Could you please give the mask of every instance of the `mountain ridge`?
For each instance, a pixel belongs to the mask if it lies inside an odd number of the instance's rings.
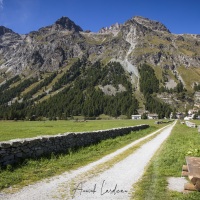
[[[137,56],[141,48],[146,49],[143,47],[152,48],[157,49],[156,55],[151,55],[150,54],[151,58],[147,60],[152,64],[157,65],[161,60],[161,52],[165,46],[168,48],[167,51],[177,51],[177,46],[176,41],[185,41],[189,38],[196,41],[194,42],[197,47],[200,41],[200,37],[197,35],[179,35],[171,34],[169,30],[161,23],[156,21],[150,20],[147,18],[136,16],[122,24],[117,24],[113,25],[108,28],[103,28],[97,33],[95,33],[96,37],[94,41],[94,37],[89,37],[88,33],[83,31],[81,27],[77,25],[67,17],[62,17],[59,19],[52,25],[41,28],[37,31],[30,32],[24,36],[18,34],[9,29],[9,33],[5,32],[6,33],[0,37],[4,41],[5,34],[8,39],[11,33],[10,39],[15,43],[15,52],[12,48],[10,54],[6,48],[6,53],[12,55],[13,60],[15,60],[21,56],[21,60],[24,60],[26,67],[35,63],[36,62],[30,63],[31,56],[26,54],[38,55],[38,58],[41,57],[40,61],[45,60],[37,64],[37,67],[46,69],[45,65],[46,61],[51,66],[50,62],[48,61],[49,57],[45,58],[46,56],[45,52],[39,52],[46,48],[51,48],[54,46],[58,46],[58,49],[63,49],[62,45],[56,43],[55,39],[60,39],[60,44],[64,38],[68,38],[70,44],[75,45],[70,50],[73,58],[75,56],[80,56],[86,53],[91,53],[91,48],[96,48],[95,51],[97,51],[100,46],[99,44],[93,47],[85,41],[88,37],[95,45],[97,39],[101,43],[101,34],[108,34],[104,40],[108,40],[113,41],[116,37],[116,39],[120,39],[118,35],[122,34],[120,43],[124,43],[125,47],[131,44],[127,40],[128,36],[132,35],[137,44],[136,48],[132,48],[132,52],[129,54],[133,53],[135,58],[128,57],[131,59],[132,64],[139,64],[138,59],[141,60],[143,59]],[[199,66],[199,62],[195,62],[195,58],[193,55],[193,64],[187,57],[187,50],[183,52],[179,53],[180,57],[176,58],[180,64],[186,64],[189,66],[190,64]],[[6,66],[15,64],[19,72],[24,69],[25,66],[20,66],[20,63],[12,62],[12,59],[6,58],[3,60],[7,61]],[[152,45],[151,41],[147,41],[154,38],[159,40],[161,39],[159,46]],[[80,41],[80,43],[72,44],[74,37],[78,37],[76,39]],[[173,66],[173,59],[166,58]],[[19,47],[21,46],[27,50],[24,53]],[[15,41],[14,35],[18,37],[18,45]],[[123,49],[119,49],[120,53],[123,54],[125,53]],[[116,52],[114,51],[111,59],[116,56]],[[144,51],[143,57],[148,58],[148,52],[146,56]],[[109,34],[113,34],[113,39],[109,38]],[[172,43],[168,47],[166,46],[168,41]],[[52,46],[49,45],[44,45],[45,42],[51,44],[52,42]],[[107,45],[104,46],[102,42],[101,47],[105,49]],[[32,53],[31,49],[35,49],[37,51]],[[108,55],[102,54],[102,57],[106,57]],[[58,66],[63,63],[61,60],[60,64],[55,64]],[[25,57],[20,54],[24,54],[27,58],[23,58]],[[40,45],[30,45],[34,43]],[[146,36],[152,37],[148,39]],[[139,51],[135,51],[138,47]],[[192,52],[197,53],[193,49]],[[119,52],[117,57],[120,57]],[[121,59],[124,60],[125,56]],[[127,41],[130,44],[126,44]],[[66,52],[65,48],[63,52]],[[61,51],[59,54],[63,54]],[[184,59],[180,58],[184,56]],[[10,71],[13,69],[7,69]],[[152,63],[152,58],[154,60]],[[188,60],[184,62],[183,60]]]
[[[98,33],[93,33],[85,31],[71,20],[67,17],[62,17],[53,24],[39,29],[38,31],[33,31],[25,35],[20,35],[9,29],[1,27],[0,46],[1,44],[0,55],[1,63],[0,67],[6,72],[13,72],[13,74],[17,74],[22,73],[25,69],[56,70],[63,65],[66,59],[76,57],[80,57],[85,54],[89,55],[89,59],[93,62],[99,59],[110,60],[115,59],[130,65],[138,65],[145,60],[149,64],[173,69],[184,64],[187,68],[191,66],[196,67],[200,66],[199,58],[200,56],[198,52],[200,43],[200,35],[180,35],[172,34],[162,23],[139,16],[135,16],[123,24],[116,24],[109,27],[100,29]],[[96,56],[92,56],[95,52]]]

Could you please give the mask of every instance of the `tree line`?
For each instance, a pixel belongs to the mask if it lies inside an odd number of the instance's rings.
[[[17,75],[12,78],[8,80],[6,80],[6,82],[0,86],[0,93],[2,93],[7,89],[8,89],[10,85],[16,82],[21,80],[20,76],[18,75]]]
[[[41,89],[44,87],[49,85],[57,75],[57,73],[55,72],[53,73],[49,76],[47,77],[40,83],[27,93],[23,96],[23,99],[26,100],[32,98],[32,96],[36,93]]]
[[[8,102],[13,100],[13,98],[18,97],[19,99],[21,92],[22,92],[27,88],[34,83],[38,81],[38,78],[36,77],[34,78],[30,78],[23,81],[16,86],[13,87],[9,89],[5,90],[4,91],[1,95],[0,101],[0,105],[7,104]]]

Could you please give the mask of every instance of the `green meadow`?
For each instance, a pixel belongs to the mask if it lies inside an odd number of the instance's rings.
[[[28,138],[45,135],[53,135],[60,134],[68,132],[81,132],[86,131],[103,130],[107,129],[120,127],[133,126],[141,124],[148,124],[152,126],[156,126],[160,127],[160,125],[154,125],[155,120],[95,120],[85,121],[61,120],[59,121],[0,121],[0,141],[4,141],[13,139],[22,138]]]

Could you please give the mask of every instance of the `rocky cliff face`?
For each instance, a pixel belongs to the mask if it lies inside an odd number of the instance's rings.
[[[69,59],[79,57],[86,56],[92,62],[100,59],[105,62],[112,60],[119,61],[130,74],[133,82],[137,82],[139,77],[138,68],[139,64],[146,62],[154,66],[158,66],[162,69],[176,70],[178,67],[183,66],[186,68],[195,67],[200,67],[200,35],[180,35],[172,34],[162,23],[137,16],[127,21],[123,24],[115,24],[110,27],[102,28],[98,33],[94,33],[86,31],[85,32],[77,25],[67,17],[63,17],[56,21],[54,24],[29,33],[25,35],[20,35],[5,27],[0,26],[0,72],[12,74],[28,73],[32,73],[40,71],[55,71],[66,64]]]
[[[134,17],[133,20],[135,20],[135,21],[143,26],[144,26],[152,30],[157,31],[161,31],[169,33],[171,32],[167,29],[167,27],[161,23],[157,21],[150,20],[147,18],[145,18],[138,16]]]
[[[10,70],[10,67],[12,64],[11,60],[10,60],[13,55],[13,54],[18,48],[18,47],[22,41],[22,36],[12,31],[12,30],[2,26],[0,26],[0,69],[3,68],[5,68],[7,72],[8,71]]]
[[[78,32],[83,30],[73,22],[69,18],[63,17],[56,21],[53,25],[42,28],[37,31],[31,32],[26,35],[19,35],[11,31],[5,31],[4,30],[5,34],[0,36],[1,46],[0,54],[1,56],[1,69],[5,69],[6,72],[11,71],[15,74],[17,73],[21,73],[25,70],[38,71],[54,71],[58,69],[68,58],[81,56],[80,49],[79,45],[75,42],[82,36]]]

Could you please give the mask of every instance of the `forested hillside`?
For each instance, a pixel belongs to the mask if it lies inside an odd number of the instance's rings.
[[[140,91],[144,94],[145,100],[145,107],[147,111],[153,112],[158,114],[159,118],[163,118],[165,117],[169,118],[170,114],[172,111],[171,107],[167,104],[162,102],[158,99],[153,96],[153,93],[158,93],[159,91],[159,81],[156,76],[153,69],[148,65],[146,64],[144,64],[140,66],[139,70],[141,78],[140,79]]]
[[[46,78],[28,92],[21,96],[22,100],[21,102],[17,101],[8,106],[8,102],[13,96],[9,94],[14,88],[7,89],[7,91],[3,85],[1,87],[3,91],[3,98],[0,103],[1,107],[0,106],[1,111],[0,116],[3,119],[27,119],[36,118],[46,117],[50,119],[65,119],[74,116],[81,115],[87,117],[97,117],[101,114],[104,114],[115,117],[122,115],[130,116],[137,113],[138,106],[138,102],[134,96],[131,83],[122,66],[116,62],[111,62],[106,65],[104,65],[99,61],[92,64],[85,59],[78,59],[57,81],[53,86],[48,99],[37,102],[38,98],[33,98],[33,95],[39,90],[45,87],[56,77],[56,73],[53,73]],[[16,87],[15,90],[19,92],[18,96],[24,89],[37,81],[37,77],[32,79],[25,80]],[[52,93],[60,89],[61,88],[63,89],[56,94],[51,96]],[[107,88],[106,93],[105,88]],[[44,97],[40,95],[39,97]]]

